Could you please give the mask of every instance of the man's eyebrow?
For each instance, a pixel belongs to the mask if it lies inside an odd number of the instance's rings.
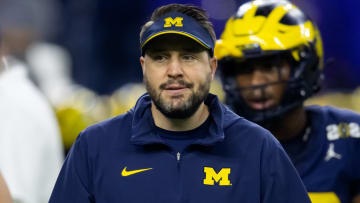
[[[146,50],[150,53],[159,53],[167,51],[178,51],[190,53],[198,53],[204,51],[202,48],[198,47],[184,47],[180,48],[172,48],[168,49],[162,48],[150,48]]]
[[[190,47],[188,48],[182,48],[182,51],[193,53],[198,53],[203,51],[204,50],[198,47]]]
[[[146,51],[153,53],[163,52],[166,50],[162,48],[150,48]]]

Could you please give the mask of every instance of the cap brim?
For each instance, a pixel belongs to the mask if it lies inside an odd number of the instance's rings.
[[[145,41],[144,42],[141,47],[141,48],[145,48],[144,47],[148,42],[156,37],[167,34],[178,34],[189,38],[195,41],[201,45],[205,48],[207,49],[211,49],[212,48],[208,46],[201,41],[196,37],[188,33],[184,32],[171,30],[172,31],[165,31],[157,33],[151,36]]]
[[[210,33],[197,21],[191,17],[182,13],[172,12],[164,15],[151,24],[144,32],[140,40],[140,46],[143,55],[144,49],[148,42],[157,37],[167,34],[176,34],[187,37],[193,40],[199,44],[206,49],[211,51],[212,55],[213,53],[214,45],[214,41]]]

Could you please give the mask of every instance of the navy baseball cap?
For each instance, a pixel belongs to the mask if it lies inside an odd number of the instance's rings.
[[[176,12],[171,12],[164,15],[154,22],[150,27],[146,29],[141,39],[140,38],[140,43],[142,55],[144,55],[144,49],[146,44],[153,39],[161,35],[168,34],[177,34],[185,36],[190,38],[194,40],[198,43],[205,48],[210,51],[212,57],[213,54],[214,46],[215,43],[210,34],[207,30],[203,27],[194,19],[188,15]]]

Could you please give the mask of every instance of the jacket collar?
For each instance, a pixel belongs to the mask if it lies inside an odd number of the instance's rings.
[[[151,111],[151,100],[150,96],[146,93],[139,98],[135,106],[131,111],[133,112],[132,129],[132,134],[130,140],[131,143],[139,145],[158,144],[165,144],[161,137],[156,133],[155,126]],[[205,99],[205,104],[208,105],[210,111],[211,121],[210,126],[208,130],[208,135],[196,141],[194,144],[209,146],[213,145],[224,140],[223,122],[224,112],[224,108],[215,95],[209,94],[206,100]]]

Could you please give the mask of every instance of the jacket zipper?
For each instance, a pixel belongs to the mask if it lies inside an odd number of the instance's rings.
[[[182,158],[182,154],[179,152],[176,153],[177,166],[178,182],[177,180],[178,190],[179,199],[177,200],[181,202],[182,200],[183,193],[183,189],[181,188],[183,188],[181,172],[181,167],[180,163]]]
[[[181,156],[180,152],[177,152],[177,160],[178,164],[179,164],[181,157]]]

